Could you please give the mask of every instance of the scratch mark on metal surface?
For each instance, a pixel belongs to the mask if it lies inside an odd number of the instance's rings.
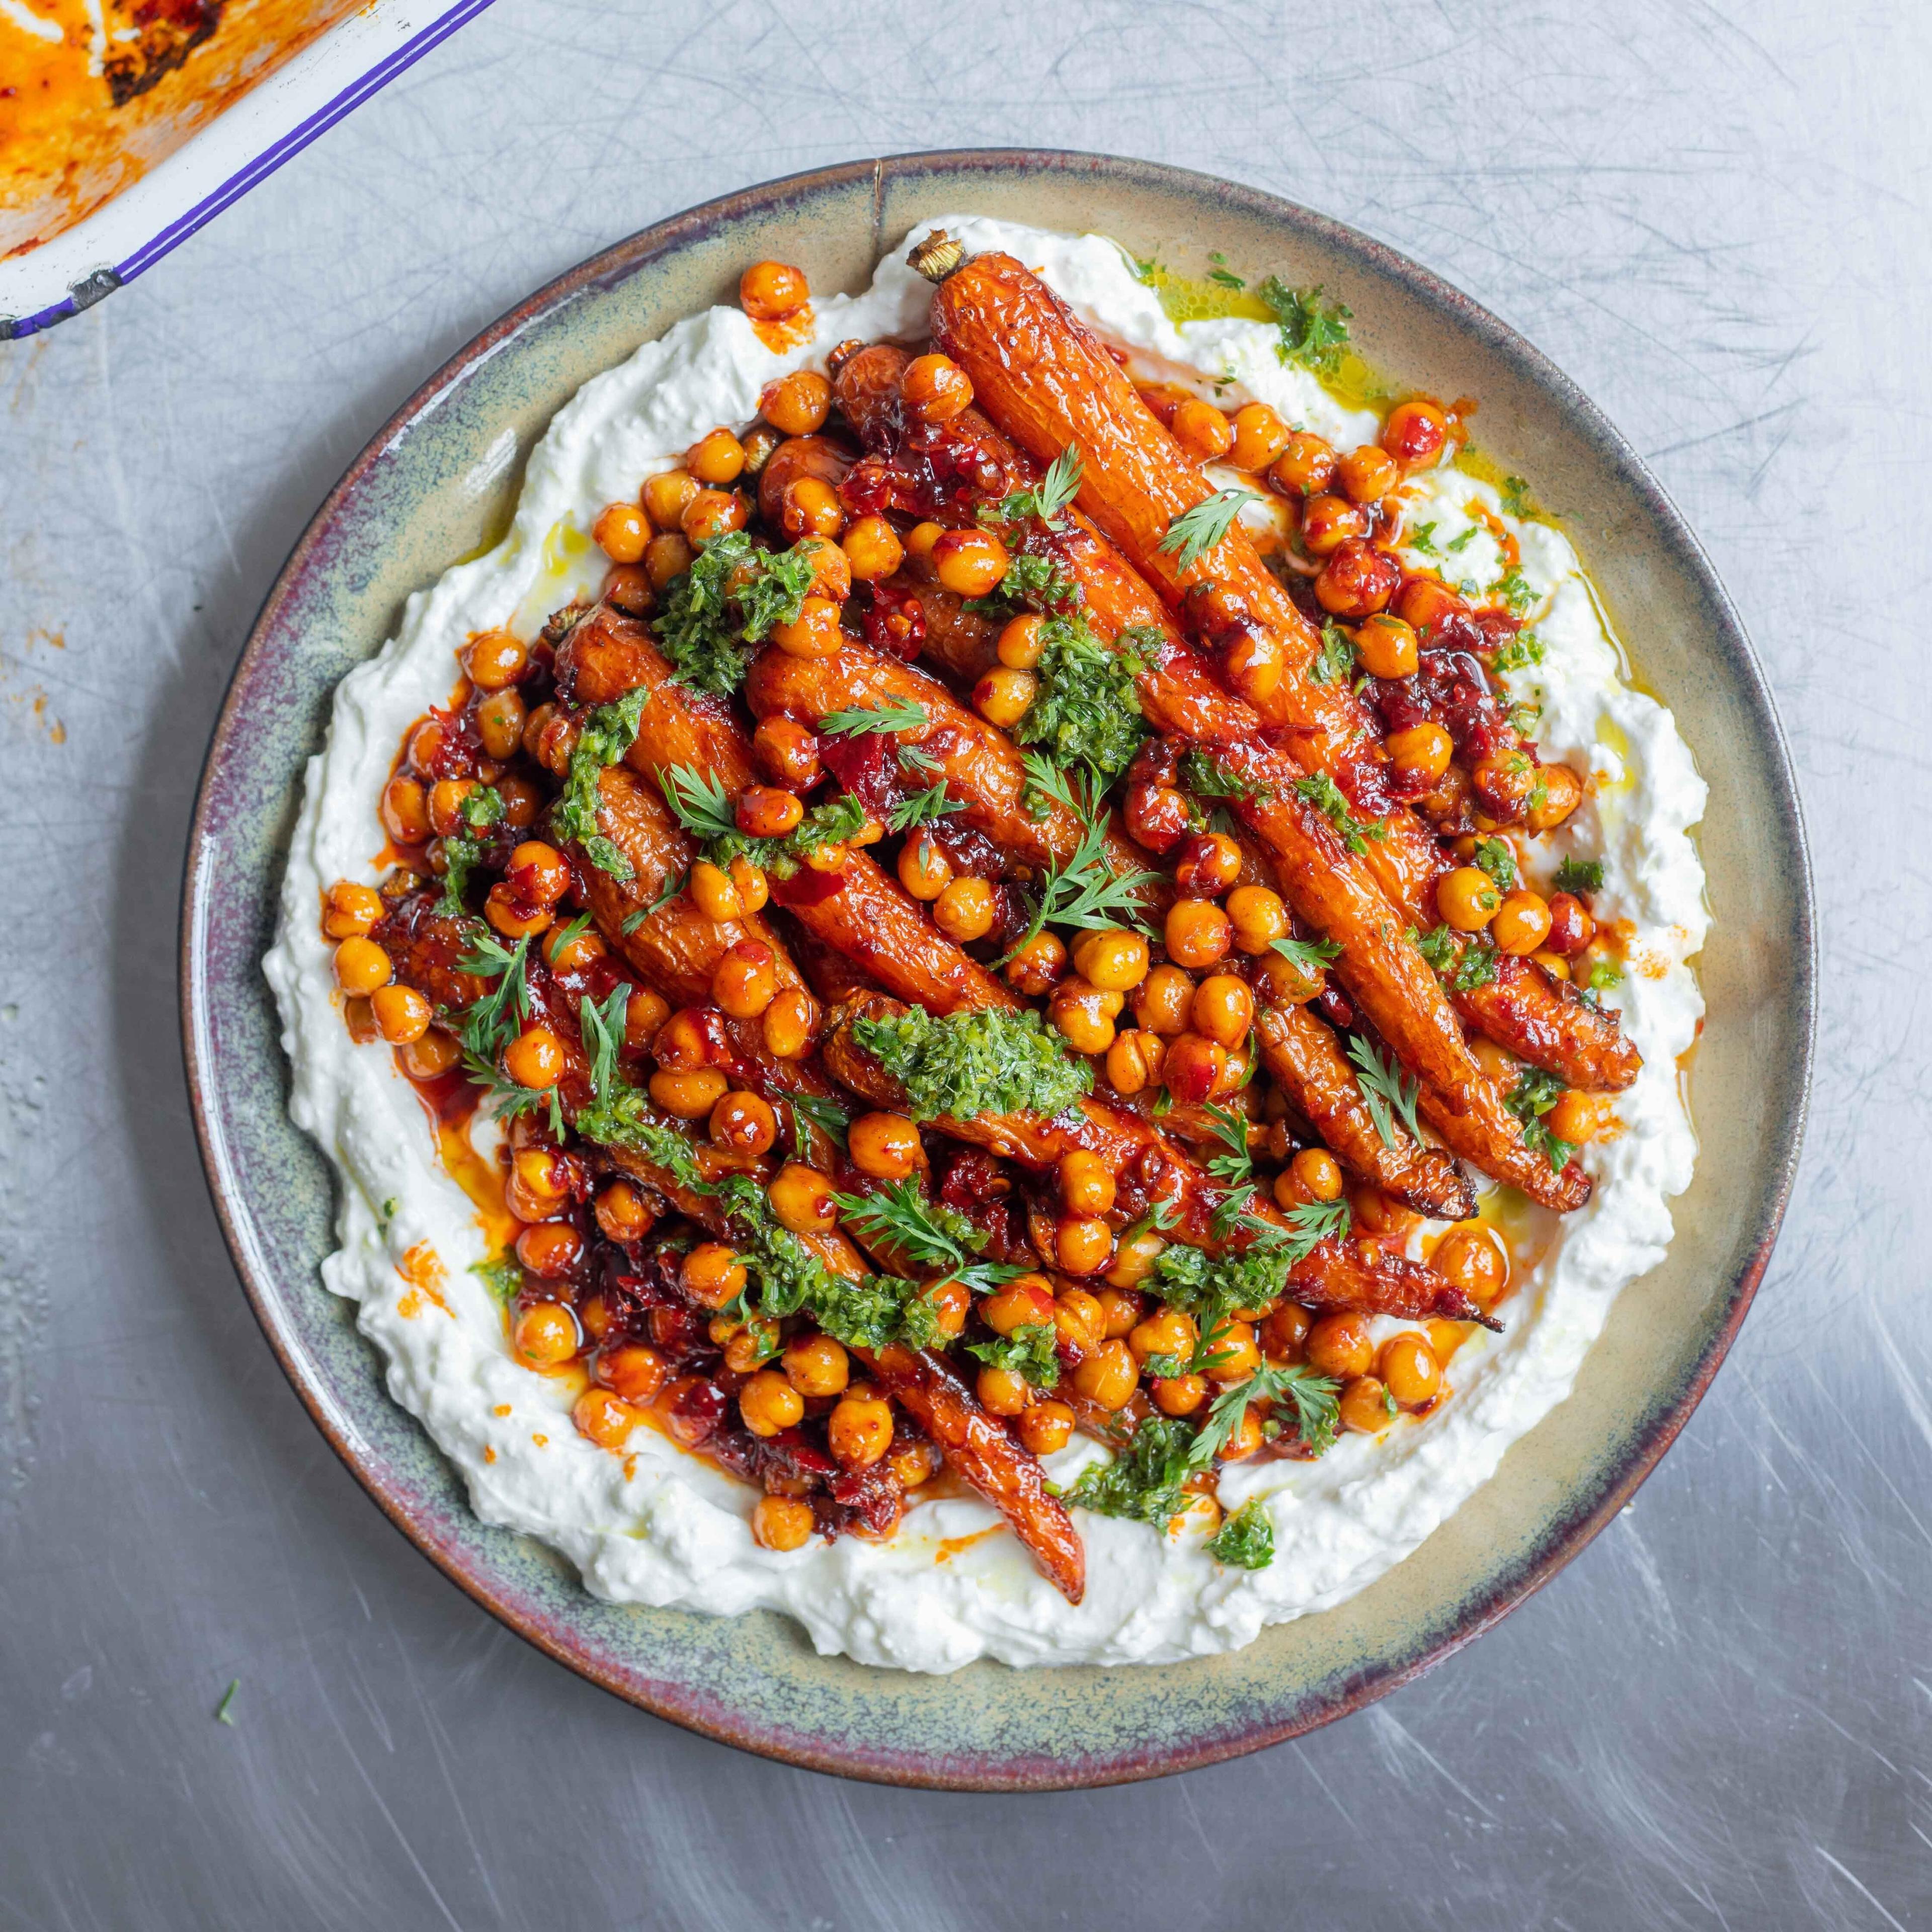
[[[1855,1888],[1876,1910],[1895,1932],[1907,1932],[1907,1929],[1851,1870],[1822,1846],[1814,1844],[1813,1848],[1820,1858]]]

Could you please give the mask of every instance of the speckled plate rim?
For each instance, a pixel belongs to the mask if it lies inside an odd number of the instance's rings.
[[[586,261],[508,311],[432,376],[369,442],[316,513],[263,603],[215,723],[190,832],[179,939],[181,1011],[190,1107],[214,1209],[253,1309],[284,1372],[325,1437],[396,1527],[460,1587],[535,1646],[614,1694],[709,1737],[802,1767],[878,1781],[974,1791],[1081,1788],[1158,1776],[1226,1759],[1294,1736],[1385,1696],[1487,1630],[1570,1561],[1626,1503],[1684,1426],[1728,1350],[1767,1266],[1796,1172],[1809,1094],[1816,994],[1813,894],[1799,801],[1780,725],[1758,662],[1730,600],[1687,524],[1628,443],[1562,370],[1504,323],[1427,270],[1346,226],[1262,191],[1154,163],[1051,151],[973,150],[903,155],[809,171],[746,190],[670,218]],[[599,1624],[610,1616],[682,1622],[687,1651],[730,1648],[764,1618],[697,1619],[601,1604],[548,1552],[496,1559],[496,1540],[526,1544],[476,1520],[440,1455],[421,1439],[446,1480],[430,1484],[380,1451],[352,1409],[361,1390],[335,1382],[292,1318],[292,1296],[327,1296],[316,1280],[281,1280],[242,1172],[237,1121],[301,1142],[286,1116],[286,1082],[258,1091],[262,1066],[226,1065],[230,1008],[266,946],[279,890],[283,846],[274,842],[238,862],[266,896],[243,932],[229,929],[223,859],[238,824],[234,784],[275,704],[280,624],[312,569],[328,565],[344,509],[416,428],[528,331],[689,245],[807,203],[814,194],[872,186],[874,255],[886,244],[883,212],[892,189],[943,178],[958,206],[974,205],[974,182],[1054,176],[1104,181],[1111,191],[1193,196],[1361,266],[1405,290],[1556,405],[1641,512],[1669,568],[1685,577],[1711,617],[1710,667],[1751,737],[1767,839],[1790,903],[1773,1025],[1785,1102],[1766,1134],[1744,1239],[1711,1299],[1703,1343],[1675,1385],[1660,1391],[1616,1455],[1544,1517],[1531,1550],[1391,1648],[1336,1662],[1317,1682],[1286,1685],[1233,1720],[1081,1750],[1072,1744],[958,1750],[821,1732],[812,1712],[788,1717],[769,1676],[732,1695],[641,1662]],[[1182,1700],[1226,1658],[1168,1666],[1004,1673],[1043,1701],[1076,1676],[1134,1676]],[[915,1680],[861,1671],[903,1684],[907,1702],[964,1678]],[[860,1669],[805,1651],[796,1674]],[[365,1347],[364,1372],[382,1390],[380,1365]]]

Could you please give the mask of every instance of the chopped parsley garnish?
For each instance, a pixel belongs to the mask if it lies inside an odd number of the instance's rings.
[[[1480,526],[1472,524],[1456,537],[1448,541],[1445,548],[1450,553],[1460,553],[1470,544],[1480,532]]]
[[[1158,548],[1164,554],[1178,553],[1175,568],[1182,572],[1191,568],[1203,554],[1221,542],[1236,522],[1244,505],[1262,500],[1251,492],[1235,488],[1220,490],[1173,519]]]
[[[1330,620],[1322,625],[1320,644],[1310,662],[1308,672],[1312,681],[1319,684],[1344,683],[1353,679],[1359,659],[1355,644],[1339,625]]]
[[[1472,862],[1504,892],[1515,888],[1517,872],[1514,852],[1507,842],[1501,838],[1489,837],[1478,840]]]
[[[1187,1504],[1184,1483],[1192,1472],[1188,1459],[1196,1432],[1185,1420],[1151,1414],[1141,1421],[1126,1445],[1107,1464],[1088,1466],[1064,1495],[1064,1501],[1101,1514],[1146,1522],[1163,1532]]]
[[[1511,567],[1492,588],[1511,614],[1522,615],[1537,602],[1537,595],[1528,584],[1520,567]]]
[[[1035,519],[1056,532],[1065,527],[1062,513],[1078,494],[1084,462],[1077,444],[1070,444],[1053,460],[1037,488],[1012,493],[995,504],[980,506],[976,516],[982,524],[1016,524]]]
[[[1387,834],[1386,821],[1364,821],[1356,818],[1334,780],[1326,772],[1316,772],[1297,782],[1294,789],[1300,797],[1319,811],[1330,823],[1349,851],[1358,855],[1366,851],[1367,839],[1384,839]]]
[[[602,772],[622,758],[636,739],[642,712],[651,696],[649,686],[638,686],[614,702],[594,709],[583,719],[571,757],[564,788],[551,808],[551,824],[560,838],[579,842],[591,863],[620,883],[633,876],[632,863],[620,850],[598,830],[598,780]]]
[[[1059,1376],[1056,1328],[1051,1323],[1020,1324],[1009,1335],[968,1345],[968,1352],[988,1366],[1015,1373],[1033,1387],[1050,1390],[1058,1385]]]
[[[1411,927],[1408,936],[1450,992],[1471,992],[1496,979],[1498,956],[1493,944],[1486,935],[1462,936],[1444,925],[1422,934]]]
[[[1339,1418],[1336,1382],[1301,1364],[1282,1367],[1264,1366],[1252,1377],[1222,1391],[1215,1400],[1199,1430],[1190,1458],[1196,1467],[1204,1467],[1226,1449],[1239,1430],[1246,1408],[1255,1400],[1290,1401],[1296,1410],[1298,1436],[1306,1447],[1318,1456],[1334,1444]]]
[[[775,553],[760,549],[746,532],[737,530],[706,541],[688,571],[669,584],[664,610],[652,627],[680,683],[699,692],[724,697],[738,689],[754,647],[779,626],[796,621],[815,578],[812,555],[798,548]]]
[[[919,729],[930,723],[928,715],[920,704],[890,699],[879,706],[841,710],[829,713],[820,719],[817,729],[822,734],[860,735]]]
[[[1084,764],[1108,782],[1127,766],[1147,735],[1137,696],[1137,678],[1145,662],[1124,638],[1120,648],[1109,650],[1078,615],[1048,619],[1041,630],[1042,652],[1036,668],[1039,690],[1012,734],[1018,743],[1042,746],[1050,762],[1063,770]]]
[[[1257,293],[1276,316],[1279,325],[1278,356],[1284,364],[1298,365],[1318,376],[1332,376],[1339,368],[1343,350],[1349,340],[1348,322],[1352,311],[1338,301],[1324,302],[1322,285],[1304,290],[1291,289],[1277,277],[1270,275],[1258,285]]]
[[[1152,1293],[1191,1316],[1204,1332],[1228,1320],[1237,1309],[1264,1307],[1283,1293],[1288,1272],[1325,1239],[1347,1229],[1349,1210],[1345,1197],[1331,1203],[1306,1204],[1287,1215],[1288,1228],[1250,1214],[1239,1217],[1240,1228],[1256,1238],[1256,1245],[1240,1256],[1210,1256],[1204,1250],[1183,1244],[1172,1244],[1159,1254],[1145,1284]],[[1262,1229],[1276,1239],[1262,1238]]]
[[[1599,892],[1603,887],[1605,869],[1600,860],[1580,860],[1573,857],[1563,860],[1555,877],[1556,890],[1573,896]]]
[[[214,1713],[216,1721],[232,1728],[235,1721],[230,1714],[232,1705],[238,1691],[239,1681],[238,1678],[231,1681],[221,1697]]]
[[[1507,514],[1519,519],[1536,514],[1529,497],[1529,485],[1524,478],[1512,475],[1504,478],[1501,491],[1503,508]]]
[[[1019,609],[1032,608],[1050,615],[1063,614],[1079,608],[1084,599],[1079,584],[1051,557],[1024,554],[1012,557],[1006,573],[993,592],[986,596],[966,600],[961,608],[969,614],[1004,620]]]
[[[507,1252],[472,1265],[470,1271],[476,1275],[494,1298],[506,1308],[511,1304],[521,1286],[522,1270],[513,1253]]]
[[[1072,1054],[1058,1034],[1048,1030],[1039,1012],[991,1010],[936,1016],[917,1007],[890,1018],[855,1019],[851,1036],[904,1090],[914,1120],[970,1119],[982,1114],[1026,1112],[1051,1118],[1065,1111],[1090,1091],[1093,1073],[1088,1061]]]
[[[1586,976],[1586,986],[1593,992],[1613,988],[1623,982],[1623,971],[1615,958],[1606,954],[1592,962]]]
[[[986,1293],[1020,1276],[1025,1269],[980,1260],[988,1237],[964,1215],[940,1202],[928,1200],[910,1179],[867,1195],[833,1195],[847,1226],[864,1242],[889,1248],[910,1266],[927,1271],[938,1279],[960,1281],[975,1292]]]
[[[438,910],[455,916],[464,912],[464,897],[470,873],[482,856],[483,842],[473,834],[494,826],[502,820],[506,808],[500,795],[493,787],[480,787],[466,795],[458,810],[464,830],[447,836],[441,842],[446,866],[443,893]]]
[[[1500,673],[1523,669],[1543,662],[1545,647],[1534,628],[1526,628],[1497,648],[1492,658],[1493,668]]]
[[[1229,1517],[1207,1545],[1209,1552],[1220,1563],[1251,1570],[1263,1570],[1270,1565],[1275,1554],[1274,1530],[1264,1498],[1257,1496],[1251,1498]]]
[[[1504,1103],[1522,1124],[1525,1144],[1545,1156],[1552,1169],[1562,1169],[1575,1151],[1575,1146],[1554,1137],[1544,1124],[1544,1118],[1568,1089],[1562,1079],[1544,1070],[1526,1065]]]
[[[1190,747],[1180,755],[1180,771],[1191,790],[1199,797],[1244,800],[1267,799],[1274,796],[1270,788],[1258,784],[1227,769],[1211,752],[1198,747]]]
[[[886,821],[888,830],[898,834],[967,809],[964,802],[949,799],[943,780],[925,791],[897,802],[889,808]]]
[[[1398,1116],[1414,1138],[1420,1138],[1415,1110],[1420,1092],[1420,1081],[1406,1074],[1391,1053],[1386,1061],[1366,1040],[1357,1034],[1348,1040],[1348,1058],[1358,1070],[1358,1082],[1378,1135],[1386,1148],[1397,1145],[1394,1124]]]
[[[1210,260],[1214,266],[1210,268],[1207,279],[1217,285],[1238,290],[1245,289],[1246,284],[1244,280],[1232,273],[1226,266],[1226,257],[1223,253],[1217,251],[1210,254]]]
[[[1422,555],[1432,556],[1440,554],[1432,537],[1436,524],[1432,521],[1419,526],[1406,538],[1406,546]]]

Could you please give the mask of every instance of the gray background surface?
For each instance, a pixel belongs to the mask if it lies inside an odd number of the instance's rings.
[[[11,882],[0,945],[0,1928],[1012,1928],[1077,1924],[1896,1928],[1932,1922],[1932,1328],[1928,1328],[1927,862],[1909,784],[1922,781],[1931,32],[1924,8],[1865,0],[1240,6],[610,4],[608,0],[505,0],[142,280],[46,337],[0,348],[0,875]],[[310,1426],[254,1325],[208,1207],[184,1101],[174,1011],[176,902],[193,784],[224,686],[257,605],[312,508],[398,401],[500,310],[577,260],[665,214],[758,179],[860,154],[986,143],[1109,149],[1215,171],[1308,202],[1408,251],[1501,313],[1576,377],[1645,454],[1708,545],[1767,662],[1804,785],[1820,895],[1823,998],[1816,1096],[1800,1186],[1774,1264],[1729,1366],[1634,1510],[1491,1636],[1361,1717],[1258,1757],[1136,1789],[1042,1798],[951,1797],[850,1785],[748,1759],[651,1720],[577,1680],[496,1625],[391,1531]]]

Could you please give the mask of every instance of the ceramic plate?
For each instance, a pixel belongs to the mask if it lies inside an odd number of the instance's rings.
[[[491,326],[401,406],[322,506],[267,598],[215,728],[188,853],[182,938],[183,1016],[192,1101],[216,1208],[262,1328],[317,1424],[398,1526],[476,1599],[560,1662],[644,1708],[716,1738],[795,1763],[872,1779],[965,1789],[1042,1789],[1135,1780],[1256,1750],[1356,1708],[1444,1658],[1548,1580],[1626,1502],[1684,1423],[1723,1358],[1766,1265],[1792,1180],[1807,1094],[1813,1006],[1812,911],[1798,808],[1772,704],[1736,615],[1691,535],[1626,443],[1569,381],[1498,320],[1418,266],[1346,227],[1258,191],[1148,163],[1064,154],[976,152],[861,162],[770,184],[672,218],[582,265]],[[730,1620],[600,1603],[544,1547],[476,1520],[449,1466],[385,1390],[377,1356],[317,1276],[331,1243],[331,1181],[320,1154],[286,1118],[287,1075],[260,961],[271,937],[285,844],[335,682],[393,632],[404,598],[506,525],[526,452],[572,392],[686,314],[731,296],[742,267],[767,255],[801,263],[817,290],[862,288],[878,256],[918,220],[970,210],[1064,230],[1104,232],[1184,274],[1204,274],[1214,248],[1238,271],[1322,284],[1348,302],[1364,355],[1397,384],[1481,398],[1484,448],[1561,504],[1642,680],[1672,708],[1711,788],[1700,841],[1715,924],[1699,969],[1709,1012],[1691,1084],[1702,1150],[1666,1262],[1622,1294],[1570,1397],[1508,1453],[1498,1474],[1411,1557],[1342,1607],[1271,1629],[1240,1653],[1172,1666],[1019,1670],[981,1663],[948,1677],[914,1676],[817,1656],[796,1625],[770,1612]]]

